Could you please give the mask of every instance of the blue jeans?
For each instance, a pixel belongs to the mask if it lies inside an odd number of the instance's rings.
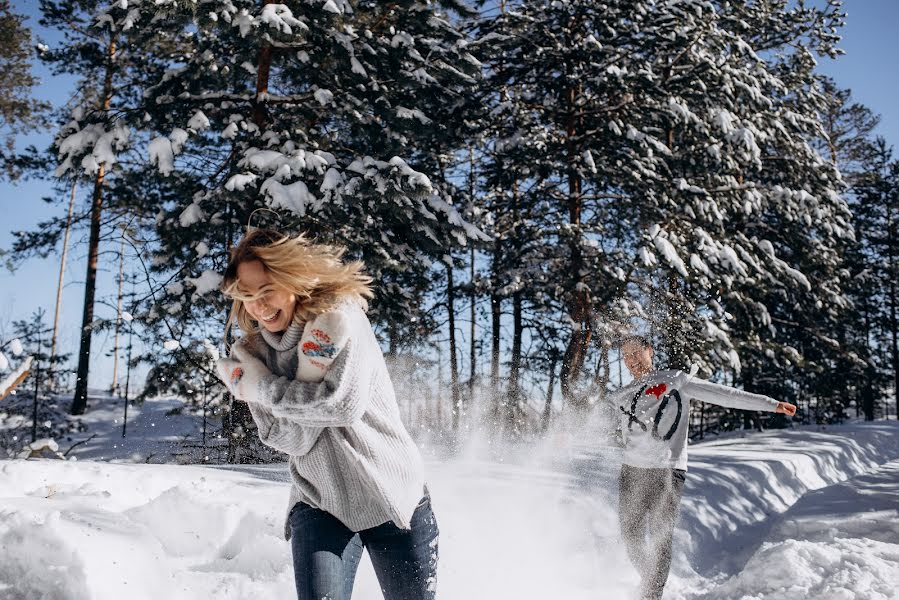
[[[367,549],[385,600],[433,600],[435,596],[439,532],[427,491],[413,514],[410,530],[401,529],[391,522],[355,533],[329,513],[302,503],[296,504],[291,511],[289,520],[296,586],[299,600],[350,600],[357,568],[361,559],[363,547]]]

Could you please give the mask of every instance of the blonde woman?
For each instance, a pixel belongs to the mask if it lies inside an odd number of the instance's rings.
[[[349,600],[363,548],[367,549],[386,600],[431,600],[435,594],[438,529],[424,482],[422,461],[417,447],[402,424],[385,361],[365,312],[371,283],[360,262],[344,262],[342,248],[312,243],[304,236],[288,236],[272,230],[254,229],[233,249],[221,290],[234,300],[228,326],[236,322],[245,335],[233,346],[231,358],[221,359],[216,367],[220,377],[236,398],[248,403],[262,442],[288,455],[292,486],[285,535],[291,542],[298,600]]]

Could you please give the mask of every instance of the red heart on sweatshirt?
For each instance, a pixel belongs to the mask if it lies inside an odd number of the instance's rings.
[[[647,389],[645,393],[647,395],[655,395],[658,399],[667,389],[666,384],[662,383]]]

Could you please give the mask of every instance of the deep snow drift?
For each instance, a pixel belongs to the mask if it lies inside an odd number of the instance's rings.
[[[88,456],[145,461],[149,440],[104,453],[95,440],[71,451],[80,461],[0,460],[0,598],[49,600],[174,598],[193,599],[294,598],[289,545],[281,538],[288,489],[286,470],[280,465],[235,468],[98,462]],[[735,436],[692,446],[687,485],[675,542],[675,559],[665,598],[749,598],[892,599],[899,569],[899,461],[899,429],[894,421]],[[503,450],[473,443],[458,457],[428,460],[429,483],[440,528],[439,598],[454,600],[631,598],[638,581],[620,546],[616,525],[618,451],[581,444],[569,445],[551,441],[537,447]],[[135,433],[142,428],[167,430],[163,438],[180,436],[159,422],[171,405],[148,403],[135,420]],[[365,600],[382,598],[366,559],[360,569],[354,598]]]

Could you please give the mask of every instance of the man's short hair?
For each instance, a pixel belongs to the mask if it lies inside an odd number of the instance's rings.
[[[645,336],[634,334],[622,337],[619,342],[618,347],[621,348],[628,344],[633,344],[637,345],[641,348],[651,348],[652,346],[648,339]]]

